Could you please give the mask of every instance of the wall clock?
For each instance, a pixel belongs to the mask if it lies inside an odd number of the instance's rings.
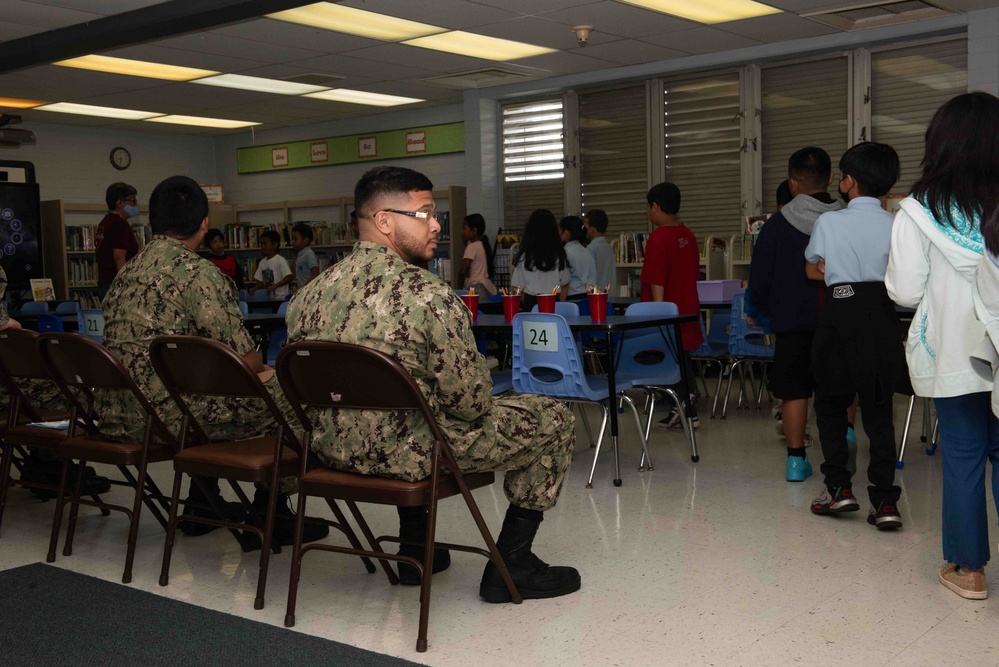
[[[113,167],[119,170],[125,170],[130,166],[131,158],[129,151],[123,147],[116,147],[111,150],[109,158]]]

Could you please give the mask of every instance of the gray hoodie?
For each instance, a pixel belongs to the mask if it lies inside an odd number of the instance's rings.
[[[815,223],[820,215],[827,212],[843,209],[843,203],[836,198],[830,203],[823,202],[811,195],[799,195],[782,208],[781,212],[789,224],[806,235],[811,236]]]

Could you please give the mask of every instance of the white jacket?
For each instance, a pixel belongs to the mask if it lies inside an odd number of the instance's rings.
[[[961,237],[949,234],[935,222],[920,204],[910,197],[901,202],[901,209],[894,220],[888,266],[885,281],[888,293],[897,304],[916,308],[906,345],[906,357],[913,389],[917,395],[925,397],[950,397],[993,390],[993,383],[973,369],[971,356],[985,336],[985,327],[975,316],[973,293],[977,266],[983,254],[960,243]]]
[[[999,266],[986,255],[979,263],[974,294],[974,306],[976,315],[985,328],[987,334],[973,354],[971,359],[973,367],[982,377],[994,383],[991,400],[992,412],[999,417],[999,384],[995,384],[996,375],[999,370]]]

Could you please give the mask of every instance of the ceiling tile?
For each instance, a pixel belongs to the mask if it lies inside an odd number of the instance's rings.
[[[3,0],[2,7],[2,14],[4,21],[49,29],[54,29],[97,20],[105,17],[101,13],[85,12],[22,0]]]
[[[405,79],[416,79],[432,75],[438,72],[431,67],[421,68],[402,65],[394,65],[390,68],[386,67],[384,63],[371,60],[340,55],[331,55],[294,62],[294,66],[313,72],[343,75],[365,78],[371,81],[377,81]],[[418,58],[413,58],[410,64],[415,65],[424,65]],[[415,51],[415,47],[403,47]]]
[[[0,21],[0,42],[10,41],[16,39],[46,31],[45,28],[4,21]]]
[[[239,58],[220,55],[200,53],[193,51],[166,47],[153,43],[126,47],[104,53],[112,56],[180,66],[201,68],[227,73],[241,72],[245,69],[256,67],[268,62],[268,57],[265,49],[258,49],[251,58]]]
[[[515,40],[546,47],[562,50],[566,50],[578,48],[577,35],[570,29],[577,24],[562,22],[548,18],[522,17],[498,23],[481,26],[476,29],[477,33],[492,37]],[[599,31],[590,34],[589,45],[595,45],[620,40],[621,36]]]
[[[324,30],[273,19],[258,19],[215,29],[211,33],[259,42],[301,48],[321,53],[336,53],[373,46],[384,43],[378,40]]]
[[[596,31],[625,37],[636,38],[667,32],[696,27],[701,24],[610,0],[602,0],[585,6],[546,12],[540,15],[541,17],[566,23],[570,25],[592,25]]]
[[[630,40],[626,39],[604,44],[588,46],[578,50],[578,54],[600,59],[622,65],[635,65],[671,59],[686,56],[688,52],[664,47],[637,40]]]
[[[715,24],[715,28],[763,42],[777,42],[843,32],[835,28],[789,13],[779,14],[724,23]]]
[[[233,37],[216,33],[195,33],[153,42],[159,46],[180,49],[200,53],[219,55],[237,58],[259,59],[263,58],[269,62],[287,62],[322,55],[322,52],[306,50],[291,46],[262,45],[258,42]]]
[[[296,64],[283,64],[267,65],[257,68],[242,71],[241,74],[265,78],[282,80],[304,75],[311,74],[331,77],[331,82],[324,84],[316,84],[331,87],[355,87],[376,82],[383,79],[375,79],[353,75],[345,75],[334,72],[321,71],[316,68],[308,68],[302,67]]]
[[[499,7],[505,10],[529,16],[556,9],[562,9],[590,4],[599,0],[546,0],[542,3],[537,0],[471,0],[476,4],[491,7]]]
[[[641,40],[667,48],[683,51],[696,55],[706,53],[719,52],[758,45],[762,42],[711,27],[701,27],[653,36],[646,37]]]
[[[464,0],[448,0],[444,2],[437,0],[407,0],[403,2],[396,0],[344,0],[338,4],[446,28],[455,29],[466,29],[478,25],[500,21],[509,18],[517,17],[517,13],[506,10],[505,3],[489,6]]]
[[[111,15],[164,3],[167,0],[28,0],[36,4],[88,12],[92,12],[96,14]]]
[[[560,51],[513,61],[517,64],[547,70],[554,75],[563,75],[611,68],[617,66],[616,63],[580,55],[582,48],[571,52]]]
[[[447,72],[468,69],[493,63],[492,61],[434,50],[393,43],[386,43],[378,46],[352,51],[348,55],[357,58],[395,65],[413,65],[431,70]],[[391,70],[385,74],[392,75]]]

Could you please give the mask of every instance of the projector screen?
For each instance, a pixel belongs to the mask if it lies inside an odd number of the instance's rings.
[[[14,290],[27,289],[30,285],[30,279],[43,277],[39,196],[39,188],[38,184],[0,182],[0,264],[6,272],[9,284],[8,289]]]

